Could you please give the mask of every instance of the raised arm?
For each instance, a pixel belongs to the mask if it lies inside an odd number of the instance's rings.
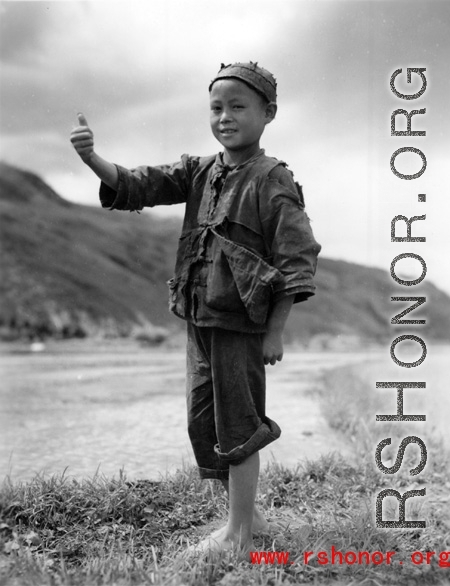
[[[94,136],[84,115],[81,113],[78,114],[78,126],[72,130],[70,137],[71,142],[78,154],[85,164],[91,168],[94,173],[98,176],[100,180],[114,190],[117,190],[119,179],[118,171],[116,166],[99,156],[94,150]]]

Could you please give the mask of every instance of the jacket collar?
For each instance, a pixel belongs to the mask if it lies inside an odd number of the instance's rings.
[[[220,173],[224,171],[238,170],[252,163],[259,158],[265,154],[265,150],[261,148],[258,152],[249,159],[240,164],[235,166],[227,165],[223,160],[223,152],[218,153],[215,160],[214,165],[214,169],[213,174]]]
[[[242,169],[252,164],[266,153],[264,149],[260,149],[256,154],[246,161],[236,166],[227,165],[223,160],[223,153],[221,152],[217,154],[211,170],[210,180],[210,184],[213,190],[218,194],[221,190],[226,177],[227,177],[228,173]]]

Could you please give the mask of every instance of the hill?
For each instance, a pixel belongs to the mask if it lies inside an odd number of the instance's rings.
[[[166,282],[172,275],[180,227],[180,220],[160,220],[147,211],[141,214],[112,212],[95,207],[78,205],[63,199],[35,174],[0,163],[0,260],[2,277],[0,284],[0,335],[4,340],[16,337],[41,338],[49,337],[127,336],[139,333],[158,339],[183,327],[183,323],[168,312]],[[287,331],[288,340],[313,340],[323,346],[334,340],[341,344],[366,340],[381,341],[405,332],[426,335],[426,339],[448,340],[450,336],[450,298],[430,283],[425,282],[411,292],[394,284],[388,271],[320,257],[317,275],[317,295],[306,302],[295,306]],[[414,313],[412,319],[426,316],[427,326],[392,326],[389,319],[409,304],[389,301],[391,295],[422,295],[427,297],[427,303]]]
[[[9,166],[0,164],[0,260],[2,275],[0,286],[0,325],[5,333],[34,337],[57,335],[65,337],[93,335],[129,335],[136,327],[171,326],[177,321],[168,315],[166,282],[171,276],[179,230],[178,222],[157,220],[146,214],[119,214],[93,207],[73,204],[60,197],[37,176]]]

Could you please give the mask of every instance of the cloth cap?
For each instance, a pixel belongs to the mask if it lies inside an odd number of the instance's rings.
[[[236,78],[244,82],[260,94],[270,102],[276,103],[276,93],[277,85],[274,76],[267,70],[257,65],[257,63],[250,62],[248,63],[237,63],[226,65],[222,64],[220,70],[209,86],[209,92],[215,82],[222,79]]]

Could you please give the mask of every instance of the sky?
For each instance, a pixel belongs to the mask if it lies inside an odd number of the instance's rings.
[[[393,259],[402,253],[420,255],[426,263],[426,279],[450,294],[449,229],[450,206],[448,168],[450,125],[448,103],[450,92],[450,2],[435,0],[410,1],[368,0],[226,0],[129,0],[117,2],[95,0],[83,1],[0,1],[0,160],[37,173],[62,196],[75,202],[98,206],[98,180],[77,156],[68,139],[78,112],[83,111],[94,133],[96,151],[108,160],[128,167],[175,162],[182,154],[209,155],[222,150],[209,129],[208,85],[222,64],[238,61],[255,61],[275,74],[278,84],[278,112],[275,121],[266,128],[261,143],[267,154],[287,162],[304,191],[307,209],[324,257],[346,260],[389,270]],[[426,170],[417,179],[401,179],[390,168],[392,153],[407,146],[420,150],[426,159]],[[412,235],[426,237],[426,242],[391,242],[391,220],[397,215],[427,217],[412,223]],[[391,113],[397,109],[426,111],[412,116],[412,130],[427,132],[425,136],[391,136]],[[406,100],[393,94],[389,80],[396,69],[403,69],[394,84],[402,94],[416,94],[422,85],[419,75],[412,73],[411,84],[406,82],[406,68],[425,68],[426,90],[418,99]],[[403,152],[395,160],[395,169],[407,177],[422,169],[421,155]],[[396,262],[396,274],[401,278],[413,280],[424,274],[418,258],[409,257]],[[418,286],[401,286],[392,280],[392,294],[414,295]],[[182,205],[151,211],[158,215],[183,214]],[[405,116],[396,116],[396,130],[406,130]],[[398,223],[397,236],[404,236],[407,232]],[[418,201],[418,194],[426,194],[426,202]]]

